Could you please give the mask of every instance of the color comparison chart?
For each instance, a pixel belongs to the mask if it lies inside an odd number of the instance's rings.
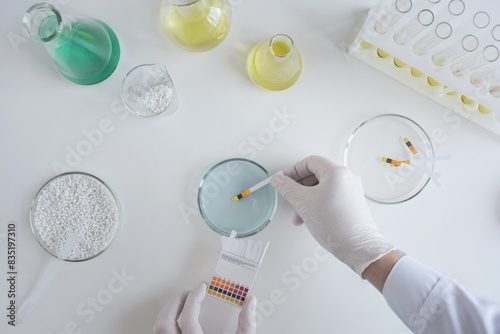
[[[249,289],[248,287],[230,280],[224,278],[220,276],[215,274],[208,288],[207,293],[213,296],[237,305],[242,306],[244,303],[248,293]]]

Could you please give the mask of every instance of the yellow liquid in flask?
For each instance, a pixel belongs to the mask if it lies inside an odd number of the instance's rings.
[[[248,71],[254,82],[265,89],[276,91],[287,89],[293,85],[298,79],[301,73],[302,67],[302,61],[299,53],[294,46],[292,41],[287,35],[277,35],[270,40],[262,42],[253,49],[248,60]]]
[[[165,34],[173,43],[182,48],[192,51],[205,51],[214,48],[223,41],[226,36],[230,26],[231,10],[230,6],[225,4],[223,0],[199,0],[190,5],[175,6],[163,1],[161,7],[160,14],[162,27]]]
[[[290,46],[284,42],[277,42],[271,45],[274,53],[278,56],[282,57],[289,53],[290,51]]]

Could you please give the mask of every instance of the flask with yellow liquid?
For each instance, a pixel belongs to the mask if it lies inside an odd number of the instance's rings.
[[[208,50],[214,48],[222,42],[228,33],[231,21],[231,8],[229,4],[226,0],[163,0],[161,5],[160,14],[162,28],[167,37],[176,45],[181,48],[191,51],[199,52]]]
[[[293,41],[289,36],[283,34],[279,34],[272,37],[270,41],[266,40],[257,45],[250,54],[248,61],[248,70],[254,82],[266,89],[275,91],[287,89],[297,81],[300,75],[302,68],[302,62],[301,57],[298,51],[295,47]]]

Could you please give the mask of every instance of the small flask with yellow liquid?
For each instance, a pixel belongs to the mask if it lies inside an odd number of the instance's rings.
[[[279,34],[272,37],[270,41],[267,40],[260,43],[252,50],[248,60],[248,71],[255,83],[266,89],[276,91],[287,89],[297,81],[300,75],[302,68],[302,62],[301,57],[298,51],[295,47],[293,41],[289,36],[283,34]]]
[[[231,19],[231,7],[226,0],[163,0],[161,5],[160,12],[161,25],[166,36],[176,45],[181,48],[191,51],[199,52],[208,50],[213,48],[220,44],[226,36],[230,27]]]

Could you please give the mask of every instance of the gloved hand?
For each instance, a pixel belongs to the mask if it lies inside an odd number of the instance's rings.
[[[179,295],[166,304],[160,312],[156,320],[153,330],[154,334],[204,334],[198,320],[201,304],[205,297],[207,286],[205,282],[201,282],[191,291],[187,291]],[[256,334],[255,312],[257,303],[255,296],[251,296],[246,301],[240,313],[238,321],[238,326],[236,334]],[[178,321],[178,320],[180,320],[180,327]]]
[[[297,225],[304,223],[314,238],[327,250],[361,276],[366,267],[370,264],[396,248],[379,233],[373,220],[365,199],[360,178],[344,167],[337,165],[323,157],[311,156],[296,163],[296,164],[282,175],[276,175],[271,178],[271,183],[278,193],[286,199],[297,212],[292,222]]]

